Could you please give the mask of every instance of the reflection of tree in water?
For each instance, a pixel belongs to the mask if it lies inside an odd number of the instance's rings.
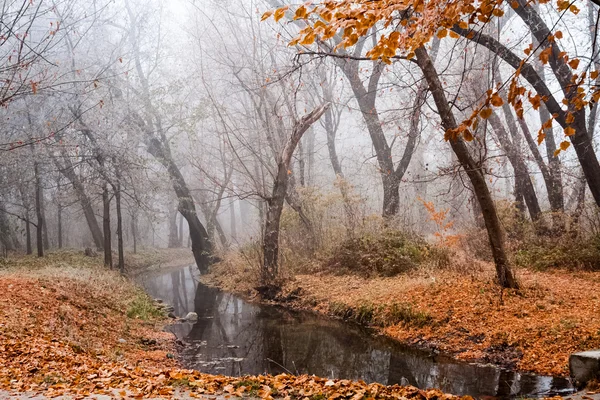
[[[187,366],[211,373],[236,375],[285,372],[313,374],[326,377],[362,380],[387,384],[408,383],[424,388],[438,387],[447,392],[505,397],[510,395],[545,392],[554,387],[568,387],[568,382],[501,371],[496,368],[462,364],[442,356],[434,356],[427,352],[404,347],[393,341],[379,337],[374,337],[364,330],[342,322],[329,320],[311,315],[284,311],[278,308],[252,305],[236,297],[198,283],[194,280],[191,271],[183,269],[156,280],[158,286],[167,285],[175,307],[188,310],[192,303],[199,317],[198,323],[177,325],[179,336],[192,344],[182,350]]]

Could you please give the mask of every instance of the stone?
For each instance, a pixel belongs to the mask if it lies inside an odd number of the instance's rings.
[[[192,321],[196,321],[198,320],[198,316],[197,313],[193,312],[189,312],[184,319],[191,322]]]
[[[578,387],[583,387],[590,381],[594,379],[600,378],[600,350],[593,350],[573,354],[570,356],[569,361],[570,373],[574,383]]]
[[[160,304],[163,303],[163,300],[159,298],[155,298],[157,299],[154,299],[156,303]]]
[[[177,318],[175,314],[173,312],[169,312],[167,316],[168,316],[168,318],[176,319]]]
[[[125,339],[121,338],[117,340],[119,341],[118,342],[122,344],[125,344],[127,341]]]

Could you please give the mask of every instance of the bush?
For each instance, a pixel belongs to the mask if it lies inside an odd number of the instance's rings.
[[[438,266],[447,265],[450,261],[450,253],[442,249],[435,248],[429,245],[421,238],[415,235],[411,237],[404,232],[388,230],[377,234],[366,234],[361,237],[348,239],[332,251],[334,252],[325,262],[326,269],[337,274],[346,274],[351,273],[369,277],[378,276],[389,277],[408,272],[414,269],[420,264],[427,261],[433,262]]]
[[[564,235],[559,238],[553,238],[543,237],[533,241],[522,243],[517,250],[515,256],[515,261],[517,265],[525,267],[531,267],[540,270],[544,270],[552,268],[561,268],[600,271],[600,236],[596,236],[586,239],[574,239]]]

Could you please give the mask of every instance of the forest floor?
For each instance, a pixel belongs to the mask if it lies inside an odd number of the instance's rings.
[[[365,397],[383,399],[411,398],[426,399],[449,399],[454,397],[435,390],[422,391],[412,387],[388,386],[343,380],[334,381],[315,377],[282,375],[274,376],[242,377],[211,376],[194,371],[180,369],[177,362],[175,337],[161,330],[168,322],[158,305],[129,279],[102,266],[102,257],[85,257],[82,252],[64,251],[48,254],[43,260],[32,256],[11,257],[0,261],[0,398],[14,397],[19,398],[91,398],[95,394],[109,398],[139,398],[146,397],[223,399],[211,395],[223,393],[226,397],[247,396],[258,398],[361,399]],[[174,252],[137,255],[137,271],[161,259],[173,260]]]
[[[326,272],[299,274],[286,279],[282,290],[275,298],[274,302],[296,309],[307,309],[373,326],[392,338],[421,347],[433,348],[452,355],[459,359],[500,365],[513,369],[547,375],[568,376],[568,357],[573,352],[600,348],[600,272],[579,272],[556,270],[544,272],[525,269],[516,270],[523,289],[501,291],[494,281],[495,273],[492,264],[475,263],[462,270],[419,270],[389,278],[367,278],[350,275],[337,276]],[[257,295],[253,288],[255,280],[250,269],[243,272],[232,270],[232,266],[224,265],[213,270],[212,274],[203,278],[204,282],[251,298]]]

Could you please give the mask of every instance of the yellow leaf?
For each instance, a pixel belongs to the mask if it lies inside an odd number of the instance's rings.
[[[491,108],[485,108],[480,111],[480,115],[483,119],[487,119],[491,116],[492,112]]]
[[[261,21],[264,21],[273,15],[273,11],[272,10],[268,10],[270,11],[266,11],[263,15],[262,14]]]
[[[285,16],[285,12],[287,11],[288,7],[289,6],[285,6],[280,8],[275,11],[274,16],[275,22],[277,22]]]
[[[307,16],[307,10],[305,6],[303,5],[297,9],[295,13],[294,20],[299,19],[305,19]]]
[[[437,37],[441,39],[447,36],[448,32],[447,29],[443,28],[437,32]]]
[[[564,141],[560,143],[560,149],[564,151],[568,149],[570,146],[570,142],[566,141]]]
[[[312,31],[311,33],[309,33],[304,37],[300,43],[302,45],[311,45],[315,40],[315,35]]]
[[[575,120],[575,118],[573,114],[569,112],[566,117],[565,120],[566,123],[569,124],[573,123]]]
[[[570,126],[569,126],[563,130],[566,136],[571,136],[575,134],[576,133],[575,129]]]
[[[450,31],[449,34],[450,37],[454,39],[458,39],[460,36],[460,35],[453,31]]]

